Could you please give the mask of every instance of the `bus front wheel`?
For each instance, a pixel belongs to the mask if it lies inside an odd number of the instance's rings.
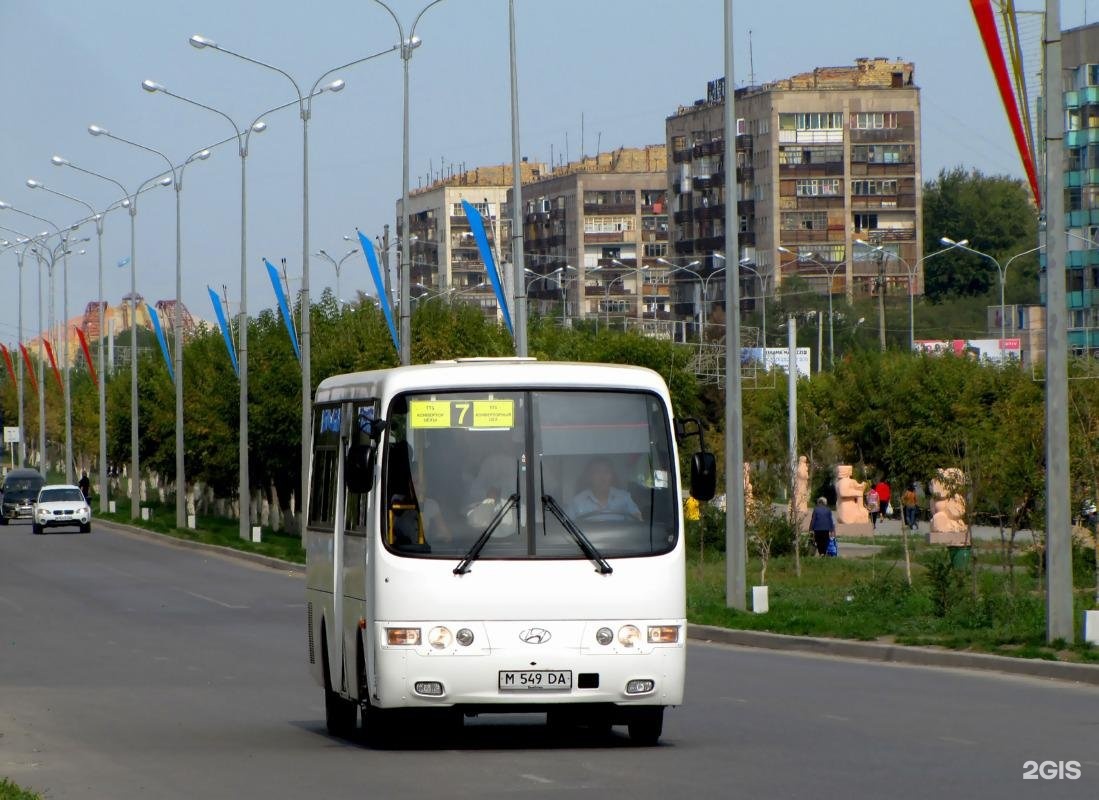
[[[627,725],[630,738],[633,743],[642,746],[653,746],[657,744],[662,734],[664,707],[647,707],[642,709],[638,709]]]

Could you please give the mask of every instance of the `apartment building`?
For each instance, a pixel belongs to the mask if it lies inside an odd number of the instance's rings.
[[[922,293],[923,277],[918,268],[921,252],[920,98],[912,63],[881,58],[859,58],[853,66],[824,67],[765,84],[736,89],[736,203],[744,309],[753,309],[762,295],[771,295],[789,276],[803,276],[822,291],[845,294],[875,293],[882,285],[887,293]],[[713,255],[725,248],[724,78],[709,82],[706,97],[680,109],[666,120],[673,262],[681,268],[697,260],[698,277],[680,269],[674,273],[673,292],[675,314],[686,318],[698,313],[698,302],[720,304],[724,295],[724,260]]]
[[[668,162],[663,144],[637,148],[622,148],[568,163],[523,187],[525,249],[530,307],[546,314],[560,314],[565,321],[576,317],[641,321],[668,320],[671,315],[668,270],[664,259],[669,256],[666,172]]]
[[[510,282],[504,260],[510,260],[510,218],[505,206],[512,179],[511,164],[464,170],[409,193],[410,218],[411,293],[413,297],[451,296],[479,304],[488,316],[497,315],[497,302],[462,204],[466,200],[481,213],[489,241],[502,278]],[[538,179],[545,171],[545,165],[522,162],[520,180],[525,183]],[[401,199],[396,201],[397,235],[402,236]]]
[[[1099,248],[1096,244],[1099,240],[1099,23],[1066,30],[1062,37],[1062,56],[1066,88],[1064,103],[1066,114],[1065,150],[1066,222],[1069,234],[1066,267],[1069,320],[1068,343],[1073,352],[1099,354]]]

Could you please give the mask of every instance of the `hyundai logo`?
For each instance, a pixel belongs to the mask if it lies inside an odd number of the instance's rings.
[[[533,644],[541,644],[547,642],[551,639],[551,632],[543,628],[535,627],[534,628],[526,629],[520,632],[519,637],[524,643]]]

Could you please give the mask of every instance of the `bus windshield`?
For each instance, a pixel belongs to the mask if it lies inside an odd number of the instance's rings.
[[[533,391],[408,394],[395,398],[388,415],[390,430],[384,468],[386,511],[382,532],[386,546],[399,555],[464,559],[488,528],[493,530],[474,556],[481,559],[611,558],[655,555],[671,550],[676,543],[678,514],[669,426],[663,402],[656,396],[639,391]]]

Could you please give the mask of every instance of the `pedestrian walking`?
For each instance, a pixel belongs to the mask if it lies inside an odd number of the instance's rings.
[[[870,515],[873,528],[875,531],[881,507],[880,502],[880,497],[875,488],[870,488],[867,493],[865,500],[867,509]]]
[[[824,497],[818,497],[810,519],[810,527],[817,550],[818,556],[824,556],[828,553],[830,540],[835,538],[835,524],[833,515]]]
[[[78,483],[78,486],[82,493],[86,502],[90,502],[90,482],[86,470],[82,471],[82,475]]]
[[[878,495],[879,499],[879,509],[883,520],[892,516],[893,511],[891,505],[891,492],[889,484],[882,478],[874,488]]]
[[[918,500],[914,484],[909,484],[902,497],[903,524],[912,531],[918,530],[917,518],[918,514]]]

